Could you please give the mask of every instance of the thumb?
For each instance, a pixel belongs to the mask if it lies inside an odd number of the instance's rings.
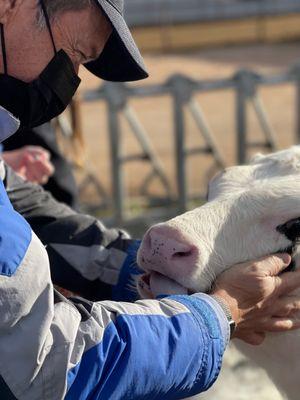
[[[291,261],[291,257],[290,255],[286,253],[281,253],[283,254],[276,254],[264,259],[262,264],[265,271],[269,276],[276,276],[280,274],[282,272],[290,265]]]

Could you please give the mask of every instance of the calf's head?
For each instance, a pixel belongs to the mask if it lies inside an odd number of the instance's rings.
[[[145,273],[140,280],[139,290],[142,296],[148,297],[151,292],[151,282],[159,283],[159,277],[169,283],[174,282],[176,290],[183,287],[192,292],[208,290],[218,274],[237,263],[253,260],[268,254],[291,250],[300,234],[300,179],[299,168],[300,152],[298,147],[265,157],[260,155],[248,166],[231,168],[213,180],[210,185],[209,202],[203,206],[175,218],[167,222],[156,225],[149,229],[144,238],[138,254],[138,263]]]

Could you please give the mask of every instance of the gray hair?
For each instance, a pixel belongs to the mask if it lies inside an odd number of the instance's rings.
[[[50,20],[53,21],[58,14],[68,11],[80,11],[86,8],[91,4],[91,0],[44,0],[45,7],[48,14]],[[46,25],[43,11],[39,8],[38,17],[38,25],[42,30]]]

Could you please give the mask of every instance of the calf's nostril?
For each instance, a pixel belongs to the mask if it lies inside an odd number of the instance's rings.
[[[176,252],[172,255],[172,259],[176,259],[190,257],[193,253],[193,251],[194,250],[190,249],[186,251],[180,251]]]
[[[188,264],[192,264],[197,253],[198,252],[196,246],[188,239],[182,236],[180,232],[165,226],[154,226],[145,234],[139,253],[139,260],[145,268],[171,269],[174,263],[174,267],[182,267],[184,263]]]

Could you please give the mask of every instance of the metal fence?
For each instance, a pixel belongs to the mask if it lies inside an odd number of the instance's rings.
[[[120,223],[126,219],[126,198],[123,175],[124,165],[129,162],[139,160],[150,163],[152,167],[151,173],[146,177],[141,189],[142,194],[147,195],[147,188],[153,177],[158,177],[164,185],[167,199],[176,203],[178,213],[186,210],[191,199],[188,191],[186,166],[188,158],[196,154],[210,155],[218,168],[223,168],[225,164],[224,158],[200,104],[195,98],[196,94],[230,89],[235,92],[236,104],[234,117],[236,122],[236,163],[241,164],[245,163],[249,149],[254,148],[263,148],[273,151],[277,149],[277,139],[259,93],[259,89],[265,86],[271,86],[290,83],[296,86],[297,100],[295,106],[296,122],[295,143],[300,142],[300,64],[292,67],[288,72],[278,75],[262,75],[246,70],[241,70],[229,79],[197,81],[183,75],[175,75],[161,85],[133,86],[120,83],[107,83],[96,90],[85,93],[84,101],[90,102],[102,100],[107,103],[107,111],[111,157],[113,195],[114,221]],[[175,200],[171,195],[170,186],[162,164],[151,145],[151,139],[135,111],[130,104],[130,98],[154,98],[162,95],[169,95],[172,99],[173,109],[174,129],[176,176],[177,194]],[[119,118],[122,113],[141,147],[141,153],[127,156],[123,155],[120,138],[122,134]],[[205,143],[204,147],[187,148],[186,143],[187,126],[186,121],[186,112],[192,116]],[[260,142],[253,142],[249,136],[248,131],[247,115],[250,105],[253,109],[264,134],[264,140]]]
[[[300,12],[300,0],[203,0],[126,0],[125,16],[130,26],[142,26],[197,22],[198,21],[206,21],[222,19],[230,19],[252,17],[257,16],[276,15]]]

